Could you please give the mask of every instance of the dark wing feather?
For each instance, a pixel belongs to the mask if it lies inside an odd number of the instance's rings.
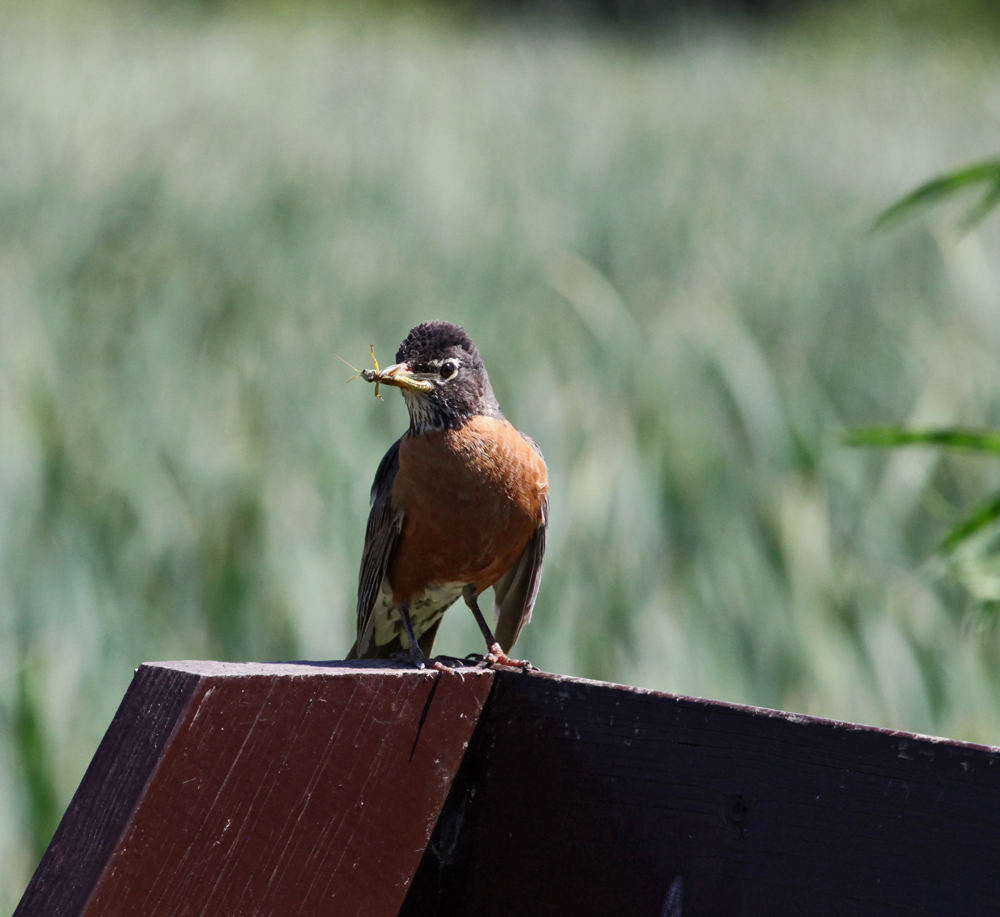
[[[374,621],[373,610],[402,526],[403,516],[402,510],[394,505],[392,498],[393,483],[399,467],[398,454],[401,440],[397,440],[386,453],[377,469],[370,496],[371,509],[367,525],[364,548],[359,576],[357,610],[357,640],[348,658],[365,658],[370,648]]]
[[[529,622],[538,592],[544,555],[548,520],[548,503],[546,498],[542,505],[542,521],[526,545],[519,559],[494,585],[495,603],[494,607],[497,620],[495,636],[504,652],[508,652],[515,643],[522,627]]]

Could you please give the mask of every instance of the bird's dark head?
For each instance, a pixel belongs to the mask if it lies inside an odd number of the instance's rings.
[[[478,348],[461,327],[444,321],[422,323],[411,329],[397,351],[396,364],[379,373],[381,383],[397,386],[402,390],[411,420],[411,432],[415,433],[433,429],[457,429],[476,416],[502,417]]]

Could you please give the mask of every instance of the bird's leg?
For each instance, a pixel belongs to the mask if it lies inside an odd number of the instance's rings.
[[[425,669],[429,662],[432,667],[440,671],[452,672],[450,667],[439,661],[430,661],[420,647],[414,632],[408,608],[404,605],[400,605],[398,609],[409,641],[409,653],[394,653],[391,657],[403,661],[408,661],[418,669]]]
[[[398,610],[404,626],[409,643],[409,651],[408,656],[409,660],[416,668],[421,669],[425,668],[428,661],[426,656],[420,647],[417,641],[408,609],[406,605],[400,605]]]
[[[490,666],[499,665],[532,669],[531,662],[512,659],[505,654],[487,623],[478,605],[477,596],[474,590],[474,586],[468,585],[463,590],[463,598],[473,614],[487,643],[488,651],[483,660]]]

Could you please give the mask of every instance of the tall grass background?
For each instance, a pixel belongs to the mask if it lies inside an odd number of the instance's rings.
[[[364,365],[370,341],[387,361],[411,324],[434,317],[461,322],[479,344],[506,415],[541,444],[551,473],[551,531],[539,606],[517,649],[544,669],[1000,745],[996,570],[984,560],[973,596],[927,565],[939,538],[998,478],[989,459],[924,451],[877,455],[843,447],[844,427],[884,423],[995,425],[1000,421],[997,219],[961,236],[947,211],[878,235],[867,230],[882,207],[932,174],[996,151],[1000,134],[1000,63],[981,46],[882,24],[810,23],[740,32],[701,26],[646,44],[543,27],[459,25],[426,12],[378,19],[356,12],[203,14],[75,6],[4,9],[0,49],[0,907],[13,908],[136,668],[144,659],[338,659],[349,648],[368,488],[380,456],[407,424],[398,394],[380,402],[333,354]],[[437,648],[460,654],[481,648],[475,622],[458,606],[447,616]]]

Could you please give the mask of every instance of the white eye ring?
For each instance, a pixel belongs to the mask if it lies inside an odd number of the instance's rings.
[[[441,366],[439,371],[442,378],[446,380],[454,376],[458,370],[458,366],[456,362],[448,360],[444,362]]]

